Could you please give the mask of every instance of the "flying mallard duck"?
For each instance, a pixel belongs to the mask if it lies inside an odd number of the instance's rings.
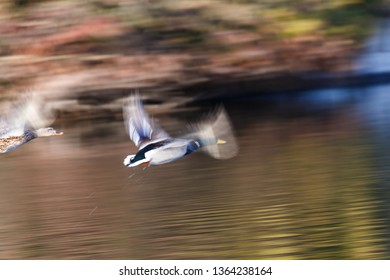
[[[190,126],[191,133],[179,138],[173,138],[153,121],[148,116],[144,110],[139,95],[135,94],[129,98],[128,102],[123,107],[125,126],[130,138],[139,149],[137,153],[132,155],[127,156],[124,160],[124,165],[128,167],[134,167],[142,164],[147,166],[164,164],[174,161],[199,149],[201,149],[213,157],[219,159],[225,159],[233,157],[237,154],[238,148],[232,132],[229,120],[225,111],[222,107],[216,113],[213,121],[209,120],[199,124]]]
[[[39,128],[47,125],[53,121],[53,119],[47,111],[47,108],[43,107],[41,102],[39,102],[37,96],[34,94],[28,94],[10,107],[7,111],[2,110],[0,117],[0,153],[7,153],[32,140],[38,137],[44,137],[63,134],[62,132],[58,132],[51,127]]]

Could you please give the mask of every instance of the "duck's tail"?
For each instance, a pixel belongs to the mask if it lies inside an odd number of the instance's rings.
[[[238,152],[238,146],[227,114],[224,108],[220,106],[214,116],[209,118],[203,122],[191,126],[193,133],[191,136],[197,140],[202,148],[202,150],[211,156],[217,159],[226,159],[234,157]]]

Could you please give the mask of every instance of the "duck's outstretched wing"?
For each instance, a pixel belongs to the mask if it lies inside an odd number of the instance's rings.
[[[13,136],[19,136],[23,134],[25,128],[26,122],[24,115],[24,113],[22,109],[21,104],[17,103],[9,104],[8,108],[2,110],[2,113],[0,117],[0,138],[5,138]]]
[[[48,106],[43,106],[44,102],[38,98],[35,93],[29,92],[21,97],[20,99],[14,102],[5,110],[4,109],[0,118],[0,138],[5,138],[11,136],[18,136],[22,135],[27,128],[37,129],[48,125],[53,122],[54,118],[52,112]]]
[[[22,134],[23,132],[23,126],[18,126],[11,121],[10,120],[8,116],[3,113],[4,114],[0,116],[0,139],[3,138],[5,138],[11,136],[18,136]]]
[[[140,150],[148,144],[171,138],[170,136],[151,119],[149,117],[144,110],[139,94],[134,94],[127,99],[123,107],[123,114],[125,125],[126,130],[129,135],[131,139]]]
[[[191,130],[191,133],[184,136],[183,138],[198,140],[202,146],[202,150],[211,156],[217,159],[228,159],[233,157],[237,155],[239,148],[236,140],[234,134],[229,118],[224,108],[222,106],[217,109],[215,113],[211,115],[199,123],[189,125],[189,129]]]

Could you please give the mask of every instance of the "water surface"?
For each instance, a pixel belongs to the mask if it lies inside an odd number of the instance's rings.
[[[297,94],[280,98],[262,98],[229,102],[225,104],[234,124],[240,149],[239,155],[231,160],[219,161],[198,152],[171,164],[149,168],[127,169],[122,165],[123,157],[135,151],[120,122],[88,122],[56,125],[66,133],[62,136],[36,140],[11,153],[0,156],[0,258],[33,259],[384,259],[390,256],[389,215],[390,190],[389,109],[390,102],[388,85],[356,90],[337,89]],[[160,124],[173,134],[182,131],[186,119],[195,117],[212,108],[204,106],[194,113],[184,113],[159,117]]]

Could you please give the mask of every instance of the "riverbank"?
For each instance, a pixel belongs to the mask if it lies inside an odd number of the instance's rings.
[[[14,98],[22,91],[33,89],[55,103],[62,119],[105,117],[120,111],[122,103],[121,98],[128,95],[135,89],[140,89],[149,104],[153,104],[157,113],[182,109],[186,104],[199,100],[279,92],[291,92],[333,86],[361,84],[387,79],[387,74],[353,76],[355,56],[362,50],[362,43],[372,30],[379,1],[329,1],[325,3],[305,0],[296,5],[282,0],[275,4],[266,4],[261,2],[211,1],[187,1],[178,3],[174,1],[89,1],[68,0],[64,1],[22,1],[19,6],[2,5],[0,21],[0,87],[3,100]]]

